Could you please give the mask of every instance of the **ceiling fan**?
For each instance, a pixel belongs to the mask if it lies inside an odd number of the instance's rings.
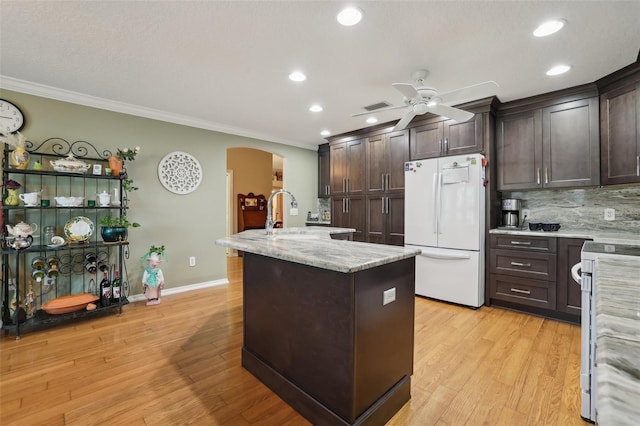
[[[423,82],[430,72],[426,70],[418,70],[411,74],[415,84],[401,83],[393,83],[392,86],[398,90],[404,97],[404,105],[385,107],[353,115],[354,117],[391,109],[410,108],[403,118],[394,126],[393,131],[404,129],[416,115],[422,115],[428,112],[450,118],[462,123],[472,118],[474,114],[467,111],[449,106],[451,104],[480,99],[495,95],[498,85],[492,81],[472,85],[440,95],[436,89],[424,86]]]

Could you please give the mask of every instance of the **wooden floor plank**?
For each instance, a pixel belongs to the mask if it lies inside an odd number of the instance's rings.
[[[165,296],[160,305],[148,307],[141,301],[124,306],[122,316],[111,315],[26,334],[17,342],[11,335],[0,338],[0,425],[157,425],[310,426],[308,422],[240,365],[242,338],[242,258],[230,258],[228,262],[228,285]],[[412,398],[387,424],[392,426],[455,425],[589,425],[579,416],[580,327],[573,325],[492,307],[475,310],[416,296],[414,371],[412,379]]]

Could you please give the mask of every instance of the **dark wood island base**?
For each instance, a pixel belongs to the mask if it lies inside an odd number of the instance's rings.
[[[244,337],[242,365],[314,425],[384,425],[410,398],[411,376],[413,372],[414,320],[414,257],[350,273],[345,273],[245,252],[243,263]]]

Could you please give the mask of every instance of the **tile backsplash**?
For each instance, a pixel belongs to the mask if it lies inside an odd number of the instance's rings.
[[[526,222],[560,223],[563,230],[574,230],[581,231],[586,229],[640,234],[640,184],[631,186],[624,186],[560,190],[562,189],[519,192],[502,192],[502,198],[516,198],[522,200],[523,208],[530,209],[530,215]],[[615,221],[604,221],[604,208],[615,208]]]

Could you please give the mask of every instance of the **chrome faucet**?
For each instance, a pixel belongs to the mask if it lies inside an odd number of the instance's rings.
[[[284,189],[280,189],[273,192],[268,199],[267,204],[267,210],[266,231],[267,235],[273,235],[273,231],[274,223],[272,217],[272,201],[275,196],[280,193],[287,194],[292,198],[291,205],[292,208],[297,208],[298,205],[295,197],[292,193]]]

